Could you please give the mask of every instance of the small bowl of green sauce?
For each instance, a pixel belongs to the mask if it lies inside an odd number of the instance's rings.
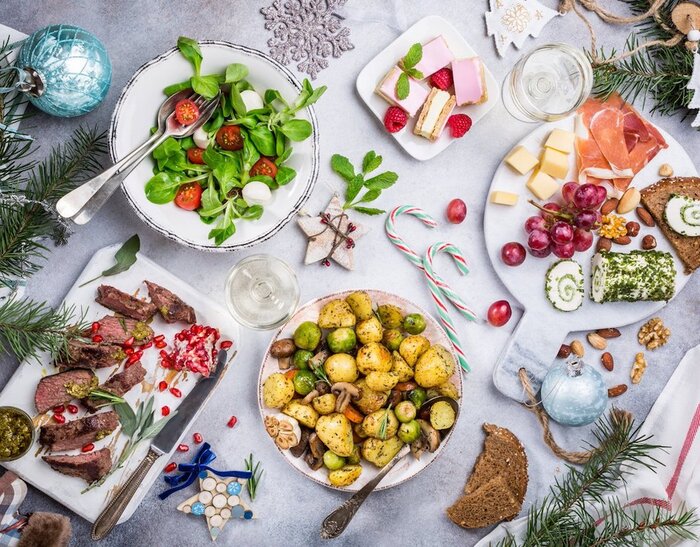
[[[10,461],[18,459],[27,453],[32,445],[36,434],[32,418],[24,411],[16,407],[8,406],[0,406],[0,461]]]

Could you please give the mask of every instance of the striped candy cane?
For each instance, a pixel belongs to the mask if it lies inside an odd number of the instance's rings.
[[[396,208],[391,211],[387,217],[385,223],[385,231],[390,241],[398,248],[400,252],[418,268],[424,271],[423,260],[398,234],[395,227],[395,222],[397,217],[404,214],[412,216],[419,219],[424,225],[430,228],[435,228],[438,224],[430,215],[420,208],[410,205],[404,205]]]
[[[430,273],[433,281],[461,314],[470,321],[479,321],[475,312],[469,308],[460,296],[455,292],[451,288],[434,270],[434,257],[441,252],[448,254],[452,257],[459,271],[464,275],[469,274],[469,269],[466,260],[460,249],[450,243],[443,242],[439,242],[430,246],[426,253],[424,259],[430,267]]]

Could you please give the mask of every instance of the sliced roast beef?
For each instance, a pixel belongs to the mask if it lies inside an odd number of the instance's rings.
[[[96,388],[99,382],[93,371],[84,369],[77,368],[45,377],[38,382],[35,394],[35,404],[38,412],[43,413],[56,406],[67,403],[76,398],[84,398],[91,390]]]
[[[94,333],[102,337],[102,343],[120,345],[133,336],[136,345],[142,345],[152,340],[154,335],[153,329],[144,322],[133,319],[117,317],[110,315],[106,315],[97,321],[99,329]]]
[[[194,309],[188,305],[179,297],[167,289],[147,280],[145,282],[148,289],[149,295],[152,301],[167,323],[172,323],[180,321],[190,324],[196,323],[196,317]]]
[[[57,364],[62,369],[85,368],[92,369],[110,367],[119,364],[126,356],[122,348],[118,345],[99,343],[89,343],[78,340],[71,340],[68,344],[68,357]]]
[[[108,448],[104,448],[97,451],[75,455],[67,455],[45,456],[41,458],[55,470],[66,475],[81,478],[90,483],[100,479],[109,472],[112,466],[112,459],[111,452]]]
[[[118,396],[122,396],[132,388],[143,380],[146,374],[146,371],[139,361],[119,373],[114,375],[98,388],[112,393]],[[87,398],[82,400],[83,405],[91,412],[95,412],[99,408],[105,403],[105,399],[95,398]]]
[[[156,312],[156,307],[153,303],[144,301],[111,286],[105,285],[100,285],[97,290],[98,294],[96,302],[114,311],[126,316],[141,321],[149,320]]]
[[[119,425],[119,418],[117,412],[110,411],[59,424],[44,425],[40,428],[39,441],[41,445],[48,447],[50,451],[62,451],[80,448],[87,444],[103,438],[111,434]]]

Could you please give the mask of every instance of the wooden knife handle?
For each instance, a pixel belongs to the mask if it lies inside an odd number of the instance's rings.
[[[114,498],[107,505],[94,523],[91,534],[92,540],[100,540],[106,537],[116,525],[137,490],[144,480],[147,474],[160,455],[149,448],[149,452],[136,469],[118,491]]]

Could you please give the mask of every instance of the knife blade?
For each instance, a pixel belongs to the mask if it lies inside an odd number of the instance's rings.
[[[193,416],[206,402],[208,398],[224,376],[228,366],[226,350],[219,350],[215,371],[208,377],[202,377],[179,406],[177,412],[151,441],[151,449],[160,455],[169,453],[174,447],[182,435],[189,426]]]

